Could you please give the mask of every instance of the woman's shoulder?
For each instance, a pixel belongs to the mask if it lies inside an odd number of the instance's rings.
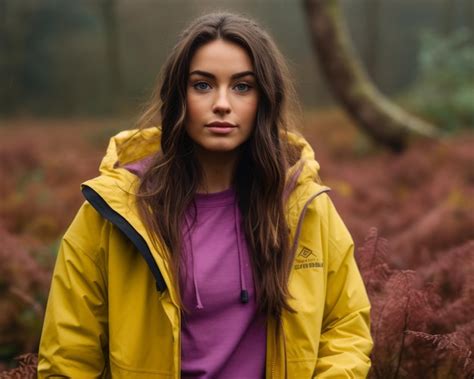
[[[99,258],[101,247],[108,242],[104,241],[110,234],[110,230],[112,226],[109,221],[103,218],[89,202],[85,201],[80,207],[66,231],[63,237],[63,242],[67,242],[70,247],[83,252],[96,262]]]

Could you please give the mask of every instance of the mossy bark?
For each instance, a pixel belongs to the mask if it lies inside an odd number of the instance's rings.
[[[343,17],[341,8],[338,0],[304,0],[305,9],[307,13],[313,45],[318,57],[320,66],[331,90],[347,111],[356,121],[358,126],[376,142],[384,145],[395,151],[401,151],[405,147],[409,134],[413,133],[431,138],[438,134],[436,129],[430,124],[411,115],[395,104],[378,91],[369,78],[360,61],[352,45]]]

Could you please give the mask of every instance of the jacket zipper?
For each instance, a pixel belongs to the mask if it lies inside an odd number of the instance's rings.
[[[277,371],[277,359],[282,351],[283,349],[283,354],[280,358],[281,361],[284,362],[284,371],[283,376],[285,379],[289,376],[287,375],[286,354],[286,337],[282,321],[280,323],[276,323],[279,329],[279,331],[275,327],[275,334],[274,353],[272,359],[272,370],[271,379],[280,379],[281,375],[279,371]],[[282,343],[282,346],[279,344]],[[280,366],[281,368],[281,363]]]
[[[177,362],[178,360],[177,367],[177,371],[176,376],[178,379],[181,378],[181,367],[182,353],[182,349],[181,345],[182,341],[181,335],[182,319],[182,315],[180,310],[179,309],[178,315],[179,325],[178,342],[178,351]]]
[[[276,332],[275,334],[275,339],[274,350],[272,358],[272,364],[271,379],[275,379],[276,378],[275,371],[277,355],[276,342]]]
[[[87,201],[94,207],[99,214],[118,228],[133,244],[144,258],[154,277],[156,282],[156,287],[159,292],[165,291],[167,287],[162,274],[155,260],[152,255],[149,247],[145,240],[127,220],[117,212],[111,208],[105,200],[94,190],[88,186],[82,186],[82,192]]]
[[[302,223],[308,207],[311,202],[317,197],[322,194],[330,191],[330,187],[324,187],[324,188],[312,194],[305,203],[299,215],[296,229],[294,237],[293,244],[291,252],[294,257],[298,243],[298,242],[301,231]]]
[[[276,327],[275,330],[274,336],[275,340],[273,348],[272,367],[271,379],[277,379],[276,372],[276,363],[278,356],[278,335]]]
[[[283,358],[285,363],[284,368],[284,378],[287,379],[288,377],[288,372],[287,357],[286,342],[286,338],[285,331],[282,323],[281,328],[283,344],[283,351],[284,353]]]
[[[303,220],[310,203],[318,196],[322,194],[330,191],[330,188],[324,186],[324,188],[312,194],[305,203],[299,215],[292,248],[291,253],[295,256],[297,246],[301,230]],[[276,363],[277,357],[279,353],[278,346],[279,341],[276,340],[274,349],[275,353],[272,359],[272,373],[271,378],[273,379],[277,378],[276,375]],[[285,360],[285,373],[284,377],[287,378],[286,351],[286,345],[285,334],[283,324],[280,325],[281,333],[280,337],[283,339],[283,344],[284,356],[280,358]]]

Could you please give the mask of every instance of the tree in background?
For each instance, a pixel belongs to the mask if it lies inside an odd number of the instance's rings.
[[[321,68],[332,91],[348,112],[357,122],[361,129],[377,142],[390,148],[395,151],[401,151],[405,147],[409,134],[415,134],[427,137],[433,137],[438,135],[437,130],[430,124],[406,112],[383,95],[378,90],[372,83],[360,62],[353,48],[344,22],[340,5],[338,0],[305,0],[304,4],[308,17],[313,45],[318,57]]]

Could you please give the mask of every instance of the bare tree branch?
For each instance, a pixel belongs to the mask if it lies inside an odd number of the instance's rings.
[[[343,20],[342,11],[338,0],[304,0],[304,4],[307,14],[314,48],[317,54],[321,68],[333,93],[362,129],[366,133],[377,142],[386,146],[395,151],[401,151],[405,146],[409,135],[414,134],[432,138],[438,136],[439,132],[430,124],[408,113],[391,101],[378,91],[369,78],[354,50],[348,34],[347,28]]]

